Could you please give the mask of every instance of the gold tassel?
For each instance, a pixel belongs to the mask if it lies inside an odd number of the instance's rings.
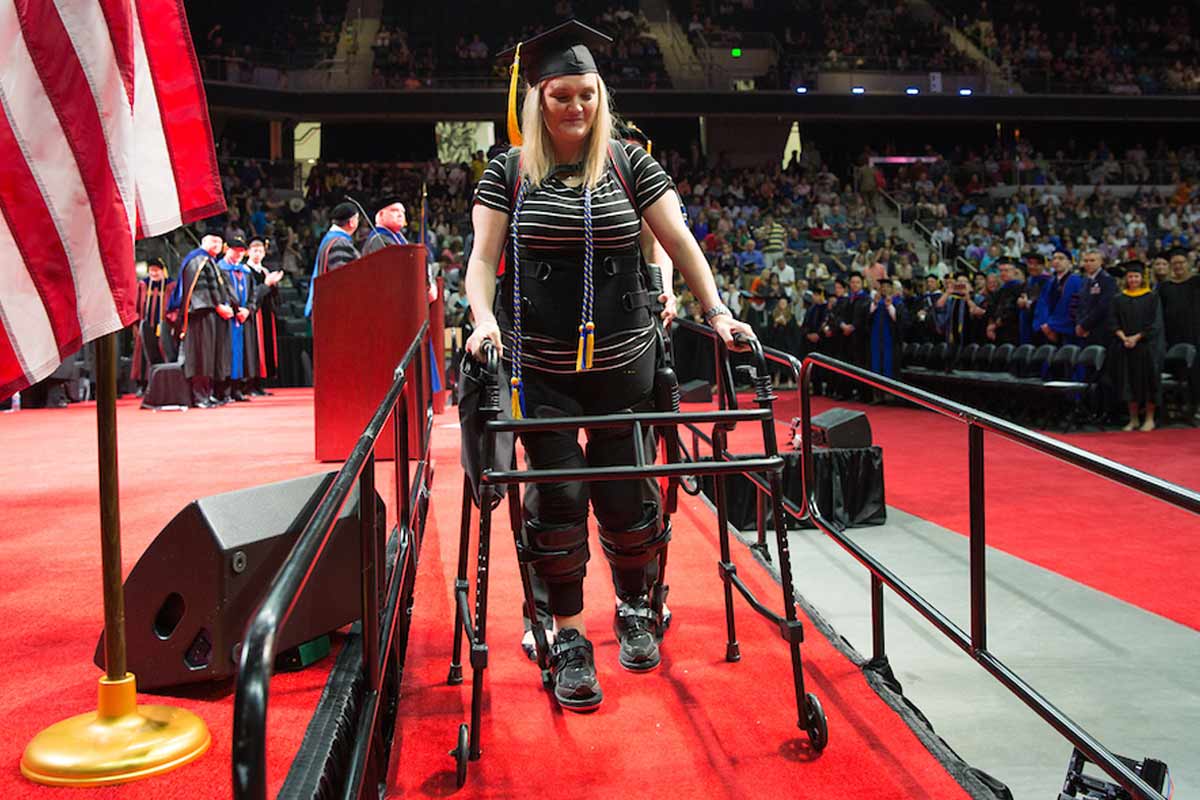
[[[585,370],[585,359],[586,337],[584,325],[579,325],[579,332],[580,335],[577,349],[576,368],[577,372]]]
[[[648,155],[652,155],[652,140],[648,138],[647,143],[646,151]]]
[[[586,350],[585,365],[587,369],[591,369],[593,366],[595,335],[595,326],[593,322],[586,323]]]
[[[510,379],[511,393],[510,391],[511,405],[511,412],[512,418],[518,420],[523,418],[520,399],[520,380],[514,377]]]
[[[517,43],[515,50],[511,71],[508,99],[507,128],[510,145],[519,146],[523,144],[523,139],[520,129],[517,108],[517,97],[520,61],[520,52],[521,44]]]

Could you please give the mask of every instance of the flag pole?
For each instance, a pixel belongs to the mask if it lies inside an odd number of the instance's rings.
[[[168,706],[137,705],[135,676],[127,671],[121,555],[116,410],[118,331],[96,340],[97,426],[106,673],[99,681],[97,710],[65,719],[39,732],[25,749],[20,766],[25,777],[37,783],[66,786],[91,786],[121,783],[161,774],[193,761],[208,750],[212,738],[203,720],[189,711]]]

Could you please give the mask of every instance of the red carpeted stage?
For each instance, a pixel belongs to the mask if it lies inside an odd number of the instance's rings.
[[[592,562],[587,611],[606,697],[599,713],[583,716],[559,713],[541,688],[536,669],[519,653],[519,591],[506,515],[497,513],[489,638],[492,646],[483,734],[484,755],[461,796],[517,797],[554,787],[554,796],[739,797],[771,793],[812,797],[951,798],[964,793],[900,718],[870,688],[861,672],[808,625],[803,650],[809,684],[829,714],[830,746],[815,759],[795,725],[786,648],[772,627],[740,606],[741,664],[725,664],[714,514],[704,505],[686,496],[677,515],[670,570],[672,624],[659,671],[637,676],[619,669],[611,626],[611,594],[601,559]],[[90,659],[101,624],[94,405],[0,415],[0,586],[1,647],[6,656],[0,708],[8,722],[0,797],[56,797],[63,791],[33,786],[22,779],[16,765],[25,743],[44,725],[93,707],[97,672]],[[1194,628],[1200,627],[1200,588],[1161,580],[1172,560],[1197,558],[1193,519],[1098,479],[988,436],[988,543]],[[273,397],[210,411],[148,413],[130,399],[118,405],[125,571],[176,511],[196,497],[329,469],[312,460],[312,391],[279,389]],[[469,686],[444,685],[451,643],[451,600],[461,484],[453,409],[435,420],[433,448],[438,470],[418,575],[392,782],[393,796],[444,796],[454,791],[453,762],[446,754],[469,703]],[[966,531],[966,431],[923,412],[882,406],[868,409],[877,440],[884,448],[889,503],[955,530]],[[186,798],[229,797],[232,685],[187,690],[171,702],[200,713],[213,731],[213,750],[199,762],[149,782],[98,790],[76,790],[72,796]],[[1188,429],[1141,434],[1080,434],[1068,441],[1185,485],[1195,486],[1200,472],[1200,431]],[[332,665],[332,657],[301,673],[278,675],[272,684],[269,749],[272,794],[278,791]],[[778,606],[779,588],[740,545],[734,559],[759,596]],[[784,423],[793,411],[790,394],[776,411]]]

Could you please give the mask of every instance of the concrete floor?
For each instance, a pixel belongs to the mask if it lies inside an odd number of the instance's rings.
[[[1115,753],[1140,760],[1148,755],[1167,762],[1180,798],[1200,790],[1200,633],[999,551],[988,548],[988,649],[1036,690]],[[1061,789],[1071,746],[1053,729],[892,592],[885,588],[887,655],[906,696],[928,719],[939,736],[966,762],[1007,784],[1017,800],[1051,800]],[[852,529],[849,536],[965,630],[969,631],[968,538],[889,507],[887,526]],[[869,573],[833,541],[817,531],[791,532],[790,545],[798,592],[863,657],[871,656]]]

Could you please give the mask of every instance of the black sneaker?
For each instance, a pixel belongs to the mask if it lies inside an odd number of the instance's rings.
[[[599,706],[603,698],[596,674],[592,644],[573,627],[559,631],[550,652],[550,668],[554,683],[554,694],[558,703],[568,710],[580,712],[593,710]]]
[[[614,620],[614,632],[620,644],[619,661],[622,666],[632,671],[643,672],[655,669],[661,660],[653,610],[646,598],[642,597],[631,602],[618,605]]]

